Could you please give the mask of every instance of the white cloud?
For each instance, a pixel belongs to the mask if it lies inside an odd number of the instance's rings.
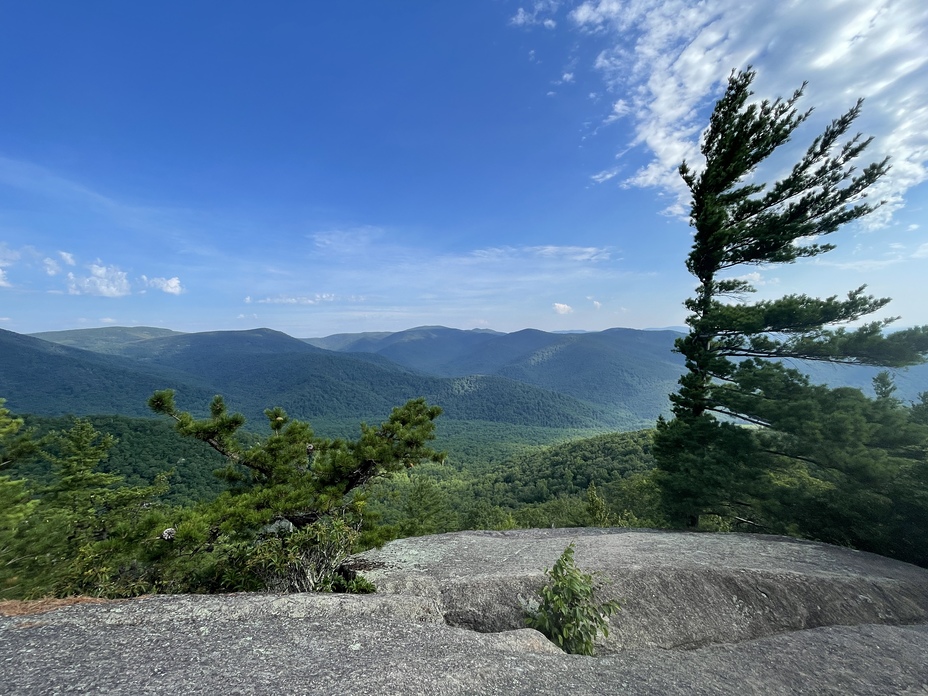
[[[737,275],[734,279],[747,282],[754,286],[759,287],[767,285],[775,285],[779,283],[779,279],[776,278],[770,279],[765,278],[763,274],[757,271],[755,271],[738,276]]]
[[[525,10],[524,8],[520,7],[514,16],[510,19],[510,23],[517,26],[526,26],[534,23],[533,19],[530,13]]]
[[[10,248],[4,243],[0,242],[0,267],[7,267],[11,265],[16,261],[20,259],[20,253]]]
[[[625,99],[619,99],[613,103],[612,111],[608,117],[604,120],[603,124],[607,125],[616,121],[628,115],[631,111],[631,107]]]
[[[603,183],[612,179],[619,174],[619,168],[611,168],[613,169],[604,170],[595,174],[590,176],[590,177],[596,184]]]
[[[384,236],[385,232],[382,228],[374,226],[361,226],[349,228],[328,230],[312,234],[311,238],[318,249],[327,253],[342,254],[359,254],[366,253],[371,244]]]
[[[668,0],[658,3],[640,1],[586,0],[569,14],[574,27],[606,37],[611,45],[600,53],[593,66],[602,76],[608,88],[626,102],[635,131],[632,143],[650,152],[651,160],[626,180],[628,186],[657,187],[677,199],[669,212],[682,212],[689,200],[676,169],[683,159],[698,167],[700,163],[697,141],[715,99],[720,95],[731,69],[753,65],[759,73],[754,85],[758,99],[788,95],[805,80],[810,81],[802,107],[816,106],[815,115],[789,146],[797,156],[828,121],[846,111],[860,95],[866,98],[863,115],[853,129],[876,136],[862,164],[891,155],[893,170],[871,190],[873,199],[888,202],[868,220],[883,225],[902,204],[905,191],[928,179],[928,51],[928,6],[921,0],[847,0],[824,3],[745,3],[740,0]]]
[[[818,265],[826,266],[843,270],[847,270],[863,272],[871,272],[883,269],[889,266],[899,263],[902,259],[898,258],[891,258],[889,259],[863,259],[845,262],[819,261]]]
[[[928,243],[922,243],[918,248],[912,255],[912,258],[928,258]]]
[[[11,287],[11,283],[9,281],[4,268],[12,265],[20,257],[19,253],[7,247],[5,243],[0,243],[0,287]]]
[[[57,275],[60,271],[60,266],[54,259],[48,258],[43,259],[43,264],[46,272],[49,276],[53,276]]]
[[[185,291],[181,284],[179,277],[166,278],[156,277],[150,279],[143,275],[142,280],[145,285],[161,290],[166,293],[170,294],[179,295]]]
[[[551,16],[557,9],[560,4],[560,0],[537,0],[533,4],[531,10],[527,10],[523,7],[519,7],[516,13],[510,20],[510,24],[522,27],[528,27],[538,25],[544,26],[547,29],[554,29],[557,25],[556,20]]]
[[[572,261],[605,261],[609,260],[611,255],[608,249],[597,247],[559,246],[548,245],[548,246],[527,247],[526,250],[539,256],[551,258],[554,257]]]
[[[115,319],[110,317],[103,317],[99,319],[100,322],[106,324],[115,324],[119,321]]]
[[[265,304],[311,305],[316,305],[325,302],[331,302],[335,300],[336,296],[330,293],[323,293],[310,296],[283,296],[269,297],[257,300],[258,303]]]
[[[68,273],[67,279],[69,295],[91,295],[109,297],[120,297],[130,294],[131,290],[126,273],[113,266],[104,266],[92,264],[88,267],[90,271],[90,276],[79,277],[72,273]]]
[[[566,83],[570,83],[574,81],[574,73],[570,72],[566,72],[562,75],[561,82]]]
[[[563,315],[571,313],[574,311],[572,307],[566,304],[560,303],[553,303],[553,308],[556,313]]]
[[[594,247],[543,245],[543,246],[509,247],[495,247],[473,250],[467,255],[472,258],[485,260],[510,262],[517,261],[524,263],[534,258],[549,259],[561,262],[594,262],[607,261],[611,259],[611,252],[608,248]]]
[[[59,251],[58,253],[63,262],[67,265],[71,266],[75,266],[76,264],[73,254],[63,251]]]

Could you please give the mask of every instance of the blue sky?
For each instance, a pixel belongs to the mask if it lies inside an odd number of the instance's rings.
[[[873,294],[895,298],[885,315],[902,315],[899,325],[927,324],[928,226],[928,8],[922,0],[836,0],[781,2],[642,0],[402,2],[82,2],[32,0],[0,4],[0,327],[21,333],[112,325],[151,325],[191,332],[269,327],[302,337],[439,324],[459,328],[574,330],[682,325],[693,284],[683,265],[690,244],[685,192],[675,170],[683,158],[699,166],[698,137],[731,69],[754,65],[758,98],[786,95],[808,80],[803,106],[817,108],[793,145],[757,176],[775,176],[832,119],[865,96],[859,130],[876,137],[866,161],[892,155],[894,168],[875,194],[887,202],[877,214],[832,236],[836,252],[787,267],[747,268],[759,299],[794,292],[839,296],[866,282]]]

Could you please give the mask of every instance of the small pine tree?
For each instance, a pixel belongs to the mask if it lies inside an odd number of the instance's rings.
[[[340,582],[337,573],[359,536],[365,503],[364,491],[368,483],[409,468],[424,460],[443,461],[444,454],[433,450],[426,444],[434,438],[434,421],[442,411],[419,398],[393,409],[388,419],[377,428],[362,423],[360,437],[355,441],[318,439],[308,423],[291,419],[279,406],[265,411],[272,435],[254,444],[244,444],[237,435],[246,420],[239,414],[230,414],[221,396],[215,396],[210,406],[210,418],[199,420],[175,407],[173,390],[157,391],[148,402],[153,411],[173,418],[178,432],[206,443],[225,457],[227,464],[219,473],[232,487],[209,504],[187,513],[177,521],[169,558],[161,560],[168,574],[163,583],[171,591],[203,591],[246,590],[309,591],[330,589]]]

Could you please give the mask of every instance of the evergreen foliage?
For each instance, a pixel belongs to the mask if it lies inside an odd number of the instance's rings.
[[[434,421],[442,411],[418,398],[392,410],[389,418],[377,428],[362,423],[360,437],[354,441],[317,438],[308,423],[290,419],[280,407],[265,410],[272,436],[255,443],[244,443],[236,434],[246,421],[239,413],[229,413],[221,396],[213,398],[209,419],[198,419],[176,408],[172,390],[157,391],[148,402],[153,411],[173,418],[179,433],[206,443],[226,459],[226,467],[218,473],[232,486],[209,504],[181,520],[173,527],[172,556],[177,560],[193,555],[206,559],[198,564],[199,580],[192,589],[203,591],[263,589],[305,591],[330,589],[342,582],[338,571],[358,539],[366,503],[364,491],[372,481],[388,477],[424,461],[441,462],[445,456],[426,445],[434,438]],[[164,580],[178,583],[177,575]]]
[[[652,479],[654,463],[650,453],[652,430],[629,433],[612,433],[540,447],[524,448],[519,453],[494,461],[492,465],[440,466],[426,463],[411,476],[399,475],[375,485],[368,500],[368,511],[377,515],[377,529],[365,531],[362,544],[377,544],[398,536],[455,531],[463,529],[492,529],[600,526],[621,526],[662,527],[666,525],[660,511],[658,490]],[[595,510],[590,504],[590,487],[595,490],[598,502]]]
[[[221,397],[213,398],[208,419],[198,419],[176,408],[171,390],[156,392],[149,402],[154,411],[172,417],[180,434],[203,441],[218,453],[227,465],[218,471],[228,486],[209,501],[180,506],[165,504],[168,474],[159,475],[151,485],[129,486],[122,475],[105,471],[102,466],[116,442],[112,435],[100,432],[87,420],[75,420],[69,429],[51,431],[35,444],[21,434],[23,422],[0,407],[0,451],[11,464],[16,453],[30,455],[20,468],[33,474],[23,479],[0,478],[0,591],[7,597],[83,594],[115,597],[157,592],[208,592],[246,590],[302,591],[335,590],[370,591],[370,586],[341,567],[359,538],[369,484],[426,460],[441,461],[444,456],[428,447],[440,409],[417,398],[398,408],[377,428],[363,424],[356,440],[317,439],[308,424],[290,419],[280,407],[265,411],[272,435],[262,440],[239,432],[245,418],[228,412]]]
[[[150,486],[125,486],[123,477],[99,471],[98,467],[114,443],[113,437],[97,432],[87,420],[75,420],[68,430],[54,432],[42,439],[33,453],[50,467],[49,483],[36,489],[25,489],[29,499],[25,509],[8,529],[4,524],[3,533],[11,535],[3,545],[0,572],[3,593],[18,597],[74,594],[107,595],[119,585],[118,594],[136,594],[146,591],[147,586],[138,583],[132,566],[135,546],[141,542],[151,503],[167,489],[167,476],[161,476]]]
[[[97,430],[113,437],[113,443],[105,460],[100,463],[100,471],[123,476],[128,485],[144,486],[166,471],[170,472],[170,489],[162,496],[162,501],[169,504],[191,504],[212,499],[229,486],[212,473],[226,464],[223,457],[210,448],[190,447],[190,442],[174,430],[171,423],[153,418],[134,418],[112,415],[82,417]],[[29,479],[33,486],[47,486],[51,481],[52,470],[40,459],[19,458],[9,468],[15,476]],[[55,431],[64,431],[72,426],[73,417],[25,415],[25,425],[33,430],[38,439]]]
[[[17,541],[20,536],[20,526],[34,510],[36,503],[31,496],[25,480],[6,475],[10,468],[23,453],[31,449],[33,445],[29,432],[23,432],[23,419],[15,417],[4,405],[5,401],[0,398],[0,580],[6,580],[10,563],[17,557]],[[0,585],[1,592],[4,585]]]
[[[784,178],[768,186],[752,181],[756,168],[785,143],[811,113],[796,110],[802,88],[785,100],[750,102],[754,70],[732,73],[725,95],[717,103],[701,145],[706,167],[697,173],[684,162],[679,170],[692,195],[691,222],[695,238],[686,265],[699,282],[695,297],[687,299],[689,334],[675,343],[688,368],[672,400],[673,420],[659,420],[655,446],[665,510],[673,524],[695,526],[705,514],[757,529],[785,532],[877,550],[893,547],[888,538],[893,516],[895,483],[908,476],[918,477],[924,464],[925,433],[912,424],[912,412],[891,400],[887,377],[879,377],[875,402],[855,389],[818,387],[782,361],[786,359],[897,367],[921,363],[928,348],[928,326],[886,333],[892,319],[873,321],[853,330],[846,327],[884,307],[890,300],[866,295],[864,286],[848,292],[847,297],[819,299],[800,294],[751,303],[744,297],[755,290],[747,281],[731,276],[744,267],[788,263],[817,256],[834,248],[824,238],[874,209],[862,200],[868,189],[888,171],[887,161],[871,163],[858,172],[853,165],[871,142],[858,134],[845,139],[861,108],[861,101],[826,127]]]

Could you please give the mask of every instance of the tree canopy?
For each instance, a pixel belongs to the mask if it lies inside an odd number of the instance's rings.
[[[832,390],[812,384],[793,364],[805,360],[898,367],[921,363],[928,348],[928,326],[890,332],[891,318],[860,323],[890,301],[867,295],[865,287],[822,299],[793,293],[774,300],[747,301],[754,288],[740,273],[746,268],[788,264],[827,253],[835,247],[824,240],[839,228],[872,212],[877,205],[866,201],[867,191],[890,170],[887,160],[856,166],[872,139],[848,134],[862,107],[862,100],[828,125],[782,179],[766,184],[754,180],[758,166],[789,141],[812,112],[797,110],[805,84],[788,99],[752,101],[753,69],[731,74],[725,94],[716,104],[700,147],[706,163],[697,170],[684,161],[679,170],[692,195],[690,221],[695,237],[685,265],[698,281],[695,296],[687,300],[689,334],[675,342],[688,368],[672,398],[673,419],[659,422],[655,448],[666,513],[675,524],[692,526],[709,514],[765,529],[800,530],[805,535],[846,542],[823,521],[811,522],[811,509],[777,505],[799,489],[819,502],[832,499],[831,514],[872,504],[862,499],[852,504],[847,487],[864,488],[881,466],[895,471],[925,456],[916,444],[925,436],[909,427],[910,411],[884,401],[872,402],[858,390]],[[897,423],[887,430],[888,419]]]

